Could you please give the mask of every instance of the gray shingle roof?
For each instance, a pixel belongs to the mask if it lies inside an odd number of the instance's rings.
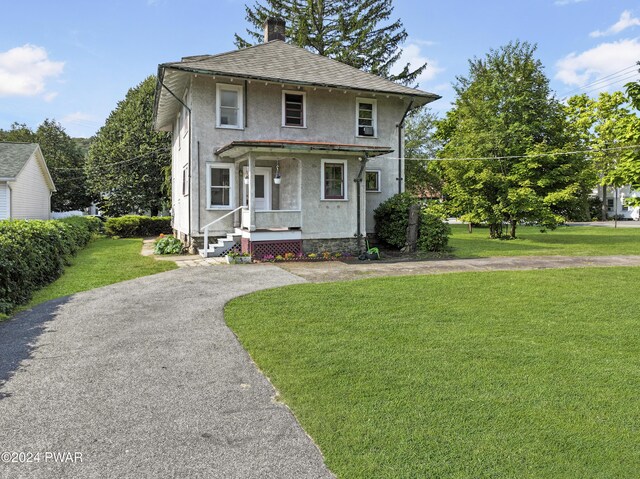
[[[0,178],[15,178],[19,173],[32,155],[38,146],[38,144],[34,143],[0,142]]]
[[[183,58],[180,62],[166,63],[159,66],[200,73],[215,74],[272,81],[340,88],[423,97],[432,101],[440,98],[438,95],[401,85],[326,57],[286,43],[282,41],[276,40],[244,49],[215,55],[204,55]]]

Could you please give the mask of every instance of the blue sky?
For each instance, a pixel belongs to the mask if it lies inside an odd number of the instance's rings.
[[[55,118],[74,136],[92,136],[128,89],[156,71],[158,63],[176,60],[184,56],[233,50],[233,33],[246,29],[243,0],[84,0],[32,1],[3,1],[3,26],[0,32],[0,128],[7,128],[15,120],[35,128],[44,118]],[[451,83],[467,72],[467,60],[516,39],[537,43],[539,56],[559,97],[580,92],[596,94],[603,89],[620,89],[625,82],[640,77],[632,66],[640,59],[640,3],[628,0],[488,0],[481,2],[454,0],[396,0],[394,14],[402,19],[409,36],[404,48],[404,60],[417,64],[428,60],[429,66],[420,80],[420,88],[443,95],[443,99],[433,104],[433,110],[444,114],[453,99]],[[608,75],[613,75],[601,83],[589,84]]]

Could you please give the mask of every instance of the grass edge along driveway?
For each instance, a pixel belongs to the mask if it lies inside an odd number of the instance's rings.
[[[127,280],[171,270],[176,269],[177,265],[170,261],[158,261],[151,257],[145,257],[140,254],[142,246],[142,239],[138,238],[116,239],[105,237],[99,237],[91,242],[72,259],[71,265],[66,267],[61,277],[35,293],[30,302],[23,306],[19,307],[16,311],[28,309],[49,300]]]
[[[267,375],[300,422],[322,450],[329,468],[341,478],[470,477],[513,478],[632,478],[640,468],[638,449],[640,414],[640,299],[631,286],[640,282],[640,268],[609,268],[452,274],[364,280],[347,283],[303,284],[256,293],[231,301],[226,308],[225,319],[262,371]]]

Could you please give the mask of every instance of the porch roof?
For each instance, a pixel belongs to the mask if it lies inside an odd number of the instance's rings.
[[[365,155],[369,157],[379,156],[393,152],[393,148],[381,146],[373,146],[327,142],[319,142],[288,140],[248,140],[244,141],[234,141],[218,149],[215,153],[217,156],[227,158],[238,158],[243,155],[250,152],[333,152],[345,154],[359,155]]]

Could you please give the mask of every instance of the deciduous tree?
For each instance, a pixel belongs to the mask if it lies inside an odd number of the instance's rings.
[[[515,238],[517,225],[522,222],[534,222],[545,227],[553,227],[567,216],[573,216],[586,209],[586,199],[590,185],[584,155],[572,155],[565,152],[575,149],[576,141],[568,127],[562,107],[552,95],[541,62],[535,58],[536,47],[526,42],[513,42],[496,50],[492,50],[483,58],[475,58],[469,61],[469,74],[465,77],[458,77],[454,87],[457,95],[454,106],[438,125],[438,136],[445,143],[441,155],[448,158],[456,158],[461,161],[444,161],[445,189],[453,212],[471,222],[489,224],[491,238],[502,237],[504,222],[510,225],[509,237]]]
[[[433,198],[441,196],[443,184],[438,164],[426,159],[434,159],[441,146],[440,141],[435,137],[437,117],[427,106],[409,113],[405,121],[405,155],[406,159],[405,164],[406,189],[419,198]]]
[[[100,197],[99,206],[108,215],[117,216],[130,213],[143,213],[148,211],[154,216],[167,204],[167,198],[163,188],[166,168],[170,167],[170,137],[167,133],[153,131],[152,117],[156,80],[155,76],[150,76],[137,86],[129,90],[125,97],[110,114],[104,125],[98,132],[90,148],[87,163],[87,172],[91,191]]]

